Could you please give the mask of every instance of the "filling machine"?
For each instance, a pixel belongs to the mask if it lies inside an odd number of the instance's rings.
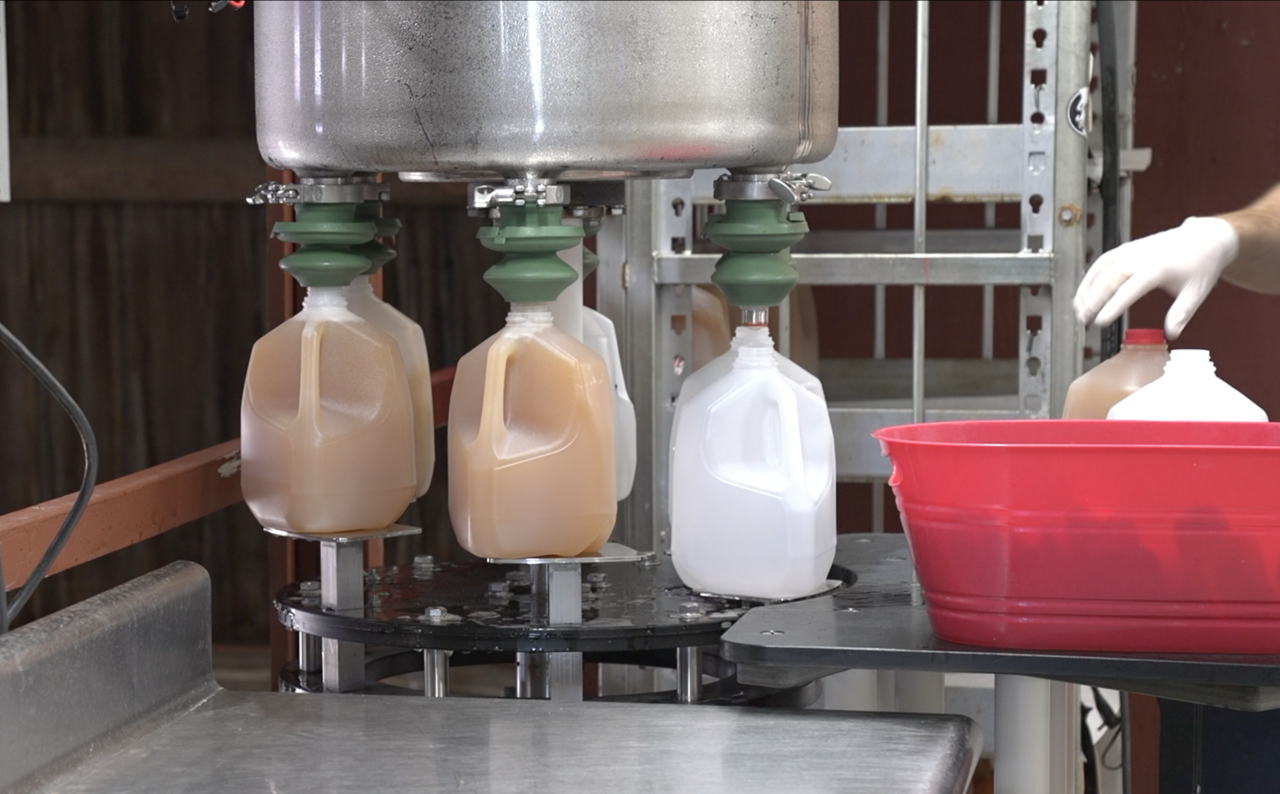
[[[261,185],[251,201],[308,206],[386,201],[392,172],[405,181],[466,181],[468,208],[503,230],[536,228],[548,217],[598,236],[598,307],[618,328],[626,379],[637,410],[637,472],[611,542],[595,556],[443,561],[422,554],[408,565],[365,568],[364,541],[422,531],[398,525],[375,531],[294,538],[320,544],[321,577],[288,585],[275,599],[281,621],[298,633],[298,663],[281,672],[288,695],[225,693],[213,683],[208,662],[208,580],[196,566],[177,564],[66,611],[58,628],[44,620],[0,641],[0,703],[46,704],[0,729],[0,788],[163,791],[176,772],[196,791],[369,785],[503,789],[545,783],[558,789],[703,790],[964,791],[982,748],[981,731],[967,718],[941,715],[941,672],[913,661],[896,677],[897,707],[933,717],[799,712],[828,687],[850,686],[848,655],[777,651],[824,610],[855,615],[875,606],[919,606],[903,541],[888,537],[842,538],[826,596],[777,606],[687,591],[669,565],[667,442],[674,403],[691,357],[691,284],[717,283],[737,306],[776,309],[786,330],[790,284],[904,284],[915,288],[910,401],[831,403],[841,479],[880,482],[889,474],[868,433],[879,426],[946,418],[1047,417],[1058,413],[1067,387],[1085,364],[1069,301],[1086,259],[1089,154],[1090,3],[1026,2],[1022,121],[966,127],[928,125],[928,6],[917,2],[916,125],[838,129],[838,67],[835,2],[271,2],[254,8],[258,144],[266,162],[295,174],[293,183]],[[959,404],[925,399],[923,332],[926,285],[1009,284],[1021,288],[1017,393]],[[1074,687],[1008,675],[997,741],[1009,750],[1002,791],[1074,792]],[[808,202],[913,202],[915,228],[907,245],[869,252],[804,241],[802,206]],[[719,203],[747,227],[761,208],[778,208],[793,255],[746,274],[716,272],[719,257],[694,244]],[[945,197],[1021,206],[1017,241],[987,250],[931,250],[925,231],[928,200]],[[674,690],[583,699],[588,671],[599,662],[674,668]],[[450,698],[450,669],[515,659],[518,671],[511,699]],[[383,681],[421,671],[425,698],[390,697],[412,693]],[[92,679],[95,695],[84,705],[59,681]],[[716,239],[729,252],[760,250],[750,234]],[[563,259],[578,269],[591,253],[568,245]],[[763,710],[696,708],[692,704],[769,705]],[[527,285],[537,273],[505,274]]]

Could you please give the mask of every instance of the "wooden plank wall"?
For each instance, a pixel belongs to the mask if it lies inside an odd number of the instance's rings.
[[[166,1],[7,3],[11,127],[14,140],[15,202],[0,206],[0,320],[20,336],[76,396],[95,427],[102,455],[101,480],[111,479],[237,437],[239,400],[250,348],[267,327],[267,267],[265,211],[238,201],[260,181],[266,167],[253,157],[252,5],[210,16],[202,3],[192,3],[189,21],[174,24]],[[479,276],[493,258],[473,241],[477,224],[453,203],[442,207],[421,191],[401,191],[411,203],[388,209],[405,223],[398,260],[387,268],[386,295],[423,324],[433,366],[446,366],[500,325],[505,307]],[[195,560],[210,570],[214,581],[215,641],[264,644],[272,613],[267,585],[266,540],[242,504],[145,543],[52,578],[34,598],[25,620],[60,608],[175,559]],[[0,513],[71,492],[80,483],[81,459],[75,431],[57,406],[7,353],[0,362]],[[435,487],[405,519],[439,525],[445,514],[442,466]],[[425,548],[443,553],[451,534],[446,530],[388,548],[390,562]],[[92,169],[73,167],[77,158],[57,152],[125,152]],[[174,186],[187,180],[207,180],[209,190]]]

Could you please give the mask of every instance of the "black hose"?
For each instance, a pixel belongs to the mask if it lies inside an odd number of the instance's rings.
[[[99,461],[96,438],[85,414],[61,384],[48,370],[4,325],[0,323],[0,341],[10,348],[46,389],[50,391],[69,415],[81,437],[85,459],[85,468],[80,490],[70,511],[41,559],[11,603],[6,604],[2,570],[0,570],[0,633],[6,632],[43,579],[61,551],[87,507],[96,483]]]
[[[1119,100],[1118,52],[1114,0],[1098,0],[1097,9],[1102,105],[1103,169],[1101,182],[1099,186],[1103,209],[1102,225],[1103,253],[1120,246],[1119,199],[1119,126],[1118,122]],[[1123,317],[1101,329],[1101,360],[1105,360],[1119,352],[1123,335]]]

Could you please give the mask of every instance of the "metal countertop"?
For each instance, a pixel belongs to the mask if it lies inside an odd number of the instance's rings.
[[[521,792],[533,791],[688,792],[963,792],[981,745],[980,730],[966,718],[787,712],[769,709],[593,703],[554,706],[549,702],[451,698],[434,700],[370,695],[290,695],[220,691],[200,706],[102,760],[43,789],[62,794],[97,792],[280,792],[422,791]]]

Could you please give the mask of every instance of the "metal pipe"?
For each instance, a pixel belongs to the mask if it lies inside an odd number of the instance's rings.
[[[988,63],[987,101],[987,124],[998,124],[1000,57],[1001,11],[1002,0],[990,0]],[[983,284],[982,324],[982,357],[990,361],[994,355],[994,285]],[[987,202],[984,208],[984,226],[989,229],[994,228],[996,205],[992,202]]]
[[[298,668],[301,673],[317,673],[322,670],[321,638],[317,635],[298,632]]]
[[[701,648],[697,646],[677,647],[677,702],[682,703],[696,703],[701,699],[702,691],[702,661]]]
[[[889,31],[890,15],[890,0],[879,0],[877,22],[876,111],[876,126],[887,126],[888,120]],[[886,317],[885,285],[877,284],[874,288],[874,339],[873,354],[875,359],[883,359],[885,355]],[[884,230],[887,225],[887,205],[879,202],[875,207],[875,229]]]
[[[520,699],[550,699],[550,687],[548,654],[539,652],[517,652],[517,668],[516,697]]]
[[[929,0],[917,0],[916,102],[915,190],[913,205],[913,251],[919,255],[926,252],[926,237],[928,166],[928,76]],[[913,423],[924,422],[925,286],[917,283],[914,288],[913,306],[912,383],[912,407]]]
[[[424,663],[424,679],[425,689],[424,693],[426,697],[440,698],[449,696],[449,658],[451,652],[443,650],[428,649],[423,651]]]
[[[1050,764],[1051,750],[1050,722],[1051,700],[1050,681],[1011,675],[997,675],[995,681],[995,744],[996,748],[994,794],[1051,794]]]

